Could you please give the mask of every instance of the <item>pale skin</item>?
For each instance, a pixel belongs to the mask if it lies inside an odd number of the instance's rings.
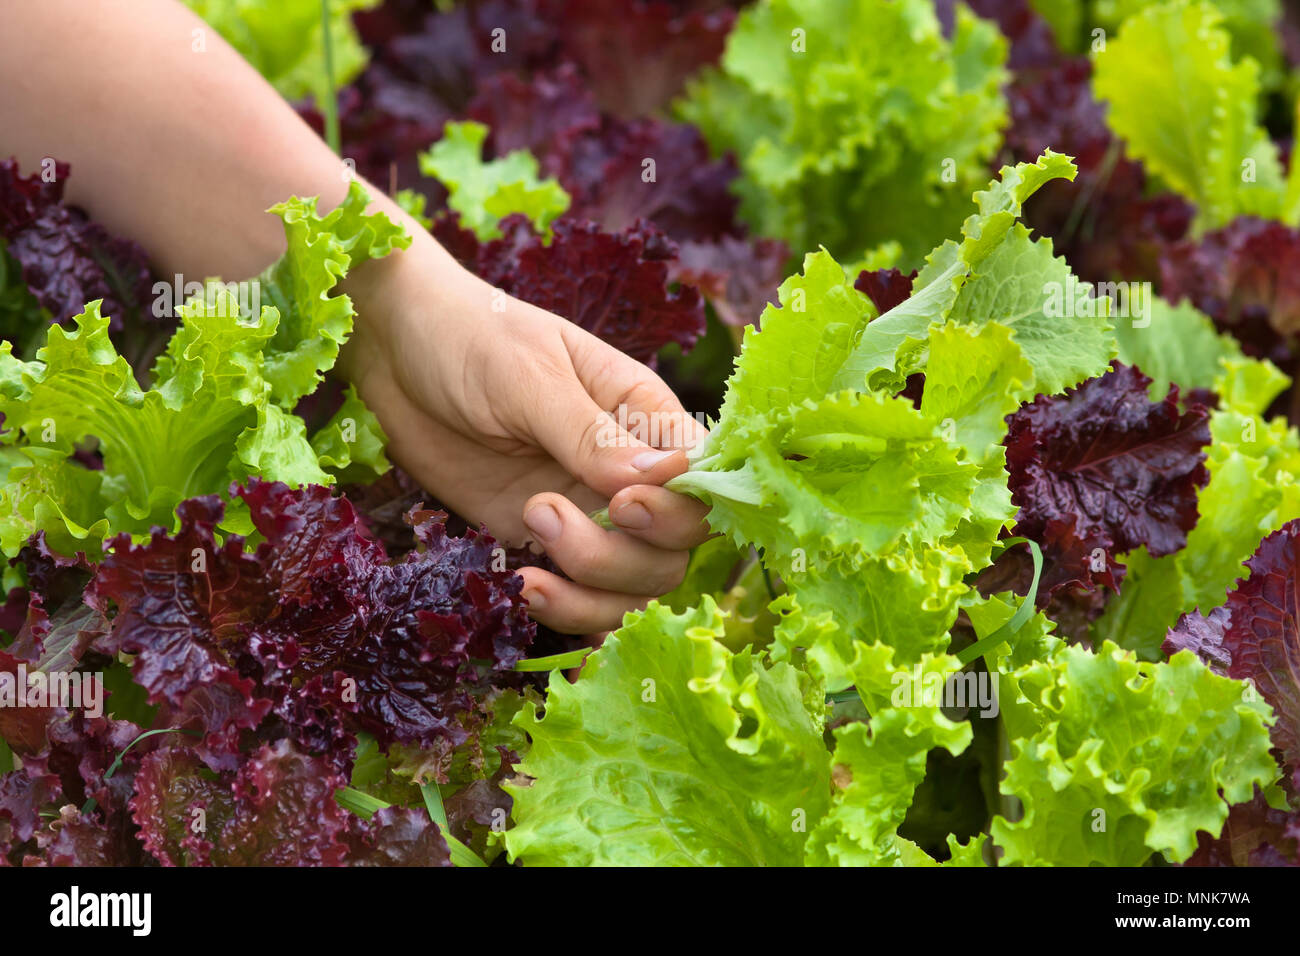
[[[688,467],[684,450],[703,434],[657,374],[561,317],[502,295],[459,265],[432,237],[373,185],[365,184],[376,209],[403,224],[413,240],[409,249],[356,268],[344,284],[359,316],[338,365],[378,417],[390,439],[388,454],[442,502],[511,545],[535,541],[570,580],[537,568],[523,568],[524,592],[533,618],[563,633],[593,633],[616,627],[624,614],[677,585],[685,571],[688,550],[707,536],[703,504],[660,487]],[[176,0],[22,0],[5,4],[0,50],[0,157],[15,155],[24,173],[39,171],[46,156],[71,164],[66,196],[114,233],[140,242],[160,275],[236,279],[257,274],[282,254],[285,240],[278,220],[264,210],[292,195],[319,196],[322,213],[341,202],[349,185],[345,166],[262,77]],[[678,423],[662,430],[658,449],[616,428],[608,415],[623,406]],[[603,530],[586,513],[608,503],[616,530]],[[194,51],[194,30],[205,30],[203,52]]]

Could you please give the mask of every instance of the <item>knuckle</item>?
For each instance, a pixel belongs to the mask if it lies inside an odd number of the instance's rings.
[[[685,578],[686,573],[689,562],[689,554],[685,551],[672,553],[656,571],[652,579],[655,585],[653,593],[660,595],[670,592],[680,585]]]
[[[600,491],[593,482],[597,480],[595,465],[597,456],[612,424],[607,414],[593,415],[581,428],[577,437],[573,457],[577,471],[574,475],[582,484]]]

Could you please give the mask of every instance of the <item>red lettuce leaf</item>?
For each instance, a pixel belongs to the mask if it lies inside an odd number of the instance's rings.
[[[200,865],[210,861],[212,845],[205,834],[219,831],[234,814],[234,801],[229,782],[201,773],[203,766],[192,751],[174,747],[158,750],[144,758],[135,777],[134,794],[130,802],[131,815],[139,830],[139,838],[145,850],[164,866]]]
[[[56,322],[64,322],[81,312],[88,301],[103,299],[102,312],[110,317],[113,330],[145,323],[161,324],[152,317],[152,285],[146,255],[136,243],[111,236],[105,229],[62,201],[69,168],[65,163],[55,163],[53,182],[45,182],[39,172],[22,177],[15,159],[0,160],[0,234],[9,255],[21,265],[23,278],[33,296]]]
[[[1204,660],[1230,677],[1250,681],[1261,696],[1270,704],[1277,718],[1270,736],[1289,772],[1300,775],[1300,629],[1295,610],[1300,602],[1300,518],[1265,537],[1246,564],[1250,575],[1228,594],[1227,603],[1206,618],[1196,614],[1186,614],[1168,634],[1163,648],[1170,654],[1185,648],[1198,653]]]
[[[778,303],[778,289],[785,276],[791,250],[783,241],[768,239],[743,239],[725,235],[716,240],[702,241],[688,240],[680,244],[677,259],[670,267],[670,278],[700,290],[710,303],[721,321],[731,326],[758,325],[766,305]]]
[[[321,758],[302,754],[286,739],[250,754],[235,773],[212,780],[204,775],[202,766],[189,752],[170,749],[153,753],[141,767],[130,809],[144,847],[164,865],[210,865],[333,866],[342,864],[348,851],[344,840],[352,818],[335,802],[334,793],[347,782]]]
[[[486,147],[489,156],[501,156],[517,150],[526,150],[539,159],[545,173],[552,175],[563,174],[554,152],[562,138],[598,130],[601,125],[601,113],[589,88],[575,65],[566,62],[553,71],[543,71],[526,78],[505,71],[484,80],[466,109],[468,117],[489,126],[489,136]]]
[[[442,13],[429,12],[415,25],[410,15],[393,30],[369,29],[373,64],[390,71],[395,78],[427,91],[453,113],[460,114],[482,80],[501,71],[534,70],[553,64],[558,56],[560,27],[535,0],[489,0],[457,5]]]
[[[21,675],[26,673],[27,662],[0,649],[0,685],[16,696],[12,704],[7,700],[0,704],[0,735],[18,755],[24,756],[38,752],[46,745],[46,727],[56,714],[56,708],[18,705],[17,697],[21,695],[26,700],[27,689],[26,682],[19,679]]]
[[[445,839],[424,809],[389,807],[377,811],[371,820],[355,824],[348,838],[349,851],[347,861],[349,866],[452,867],[449,849]]]
[[[42,808],[56,804],[61,795],[59,780],[55,775],[37,773],[24,769],[0,775],[0,864],[19,862],[10,856],[34,839],[35,834],[46,825],[39,815]]]
[[[263,747],[242,765],[233,782],[234,814],[213,838],[212,861],[218,865],[332,866],[342,864],[347,851],[342,839],[350,816],[335,802],[334,792],[347,784],[346,778],[334,772],[323,759],[299,753],[288,740]]]
[[[1091,65],[1086,58],[1069,58],[1051,66],[1022,70],[1006,90],[1011,121],[1006,134],[1003,162],[1033,161],[1048,147],[1074,157],[1079,172],[1073,182],[1056,181],[1045,186],[1026,209],[1026,224],[1053,240],[1055,252],[1069,262],[1075,274],[1088,281],[1123,279],[1154,281],[1160,274],[1159,259],[1166,245],[1183,237],[1190,226],[1193,210],[1189,203],[1170,193],[1148,197],[1146,176],[1141,164],[1124,156],[1121,142],[1112,135],[1105,121],[1105,107],[1091,95]]]
[[[1231,664],[1231,653],[1224,647],[1225,634],[1228,628],[1230,615],[1227,605],[1214,608],[1207,616],[1195,611],[1182,615],[1174,627],[1169,629],[1162,648],[1169,657],[1181,650],[1190,650],[1218,673],[1226,675]]]
[[[621,119],[600,111],[577,69],[568,64],[526,79],[505,72],[486,81],[467,109],[470,116],[490,127],[489,152],[496,156],[523,148],[536,156],[545,174],[557,178],[573,200],[566,218],[593,221],[612,233],[632,227],[638,219],[649,220],[676,241],[704,241],[744,232],[735,217],[738,201],[729,188],[739,171],[731,157],[714,160],[703,137],[693,126],[667,123],[651,118]]]
[[[1013,503],[1019,507],[1017,533],[1047,544],[1049,523],[1059,521],[1058,531],[1074,521],[1070,550],[1089,552],[1096,548],[1123,554],[1144,545],[1153,556],[1172,553],[1186,545],[1186,532],[1197,523],[1196,492],[1209,481],[1203,448],[1211,441],[1206,408],[1194,403],[1181,412],[1176,385],[1161,402],[1149,402],[1146,391],[1151,380],[1135,368],[1115,363],[1110,371],[1056,397],[1040,396],[1008,417],[1007,459]],[[1067,564],[1059,551],[1053,559]]]
[[[118,855],[113,835],[97,817],[79,812],[70,805],[65,805],[50,826],[37,833],[36,839],[39,855],[24,856],[24,865],[72,867],[100,867],[127,863]]]
[[[291,742],[284,740],[260,748],[244,760],[238,771],[213,778],[191,751],[175,748],[156,751],[141,763],[130,808],[144,850],[165,866],[249,865],[296,866],[411,866],[450,865],[447,844],[424,810],[389,807],[367,822],[342,810],[333,796],[347,781],[323,759],[301,753]]]
[[[676,247],[650,224],[638,222],[623,233],[610,234],[589,223],[556,222],[551,244],[532,243],[520,252],[505,286],[509,293],[561,315],[634,357],[646,361],[671,340],[688,350],[705,329],[705,317],[700,293],[691,286],[668,292],[669,264],[675,257]]]
[[[440,137],[445,123],[456,116],[439,99],[420,86],[402,80],[382,65],[372,65],[351,85],[339,91],[338,108],[341,153],[360,176],[391,192],[404,188],[416,188],[439,204],[445,201],[445,194],[434,181],[423,178],[419,170],[418,155]],[[325,116],[313,105],[306,103],[298,105],[298,112],[320,136],[325,132]]]
[[[1238,866],[1300,866],[1300,814],[1270,807],[1258,790],[1251,802],[1232,806],[1219,836],[1213,838],[1203,831],[1199,832],[1197,851],[1182,865],[1203,867]]]
[[[41,751],[23,757],[23,769],[28,772],[54,775],[59,779],[61,791],[68,801],[80,806],[88,799],[95,799],[100,813],[115,814],[123,811],[130,796],[132,776],[139,761],[151,748],[155,738],[147,738],[131,747],[144,730],[131,722],[105,717],[89,717],[77,710],[66,711],[59,709],[46,727],[47,744]],[[125,750],[125,755],[113,775],[106,778],[107,771]]]
[[[876,270],[862,270],[854,283],[854,288],[861,292],[871,300],[878,313],[883,315],[910,297],[913,281],[917,274],[915,270],[906,274],[897,269],[891,268]]]
[[[223,512],[216,498],[190,500],[179,508],[180,530],[171,536],[158,529],[146,545],[118,538],[89,589],[90,601],[100,609],[118,608],[104,649],[134,654],[133,676],[163,708],[160,724],[193,727],[203,734],[200,753],[214,770],[234,769],[243,731],[254,730],[272,712],[299,745],[328,753],[340,768],[348,764],[358,728],[370,731],[385,745],[394,740],[428,745],[440,736],[455,745],[467,734],[455,716],[472,706],[468,690],[486,674],[509,674],[534,635],[520,597],[521,581],[508,571],[491,571],[493,539],[471,532],[457,539],[446,534],[440,514],[420,514],[421,549],[390,565],[382,545],[367,534],[350,503],[315,485],[293,491],[283,484],[254,481],[238,490],[265,542],[250,554],[236,535],[217,548],[212,533]]]
[[[511,216],[502,222],[503,237],[482,245],[445,216],[434,223],[433,235],[481,277],[509,294],[563,316],[635,358],[648,362],[669,341],[689,349],[705,329],[704,306],[698,290],[689,286],[670,291],[669,269],[676,255],[676,246],[652,225],[642,222],[619,234],[606,233],[593,223],[561,219],[554,224],[552,241],[545,245],[523,216]]]
[[[550,0],[550,13],[563,26],[561,37],[565,53],[582,66],[603,109],[621,116],[640,116],[659,109],[681,92],[689,75],[719,59],[736,15],[730,9],[686,10],[659,0],[634,0],[616,5],[605,0]]]
[[[724,235],[739,235],[743,230],[735,218],[738,200],[729,188],[739,171],[732,156],[713,161],[704,138],[694,126],[669,124],[653,119],[618,120],[604,115],[598,128],[570,127],[556,142],[551,152],[542,156],[544,167],[556,177],[573,199],[567,217],[592,220],[610,232],[634,227],[638,219],[649,220],[676,241],[716,239]]]
[[[1300,331],[1300,232],[1275,222],[1243,215],[1220,229],[1210,231],[1197,240],[1188,239],[1168,247],[1160,259],[1162,294],[1174,303],[1185,298],[1241,340],[1247,352],[1289,367],[1294,359],[1294,338]]]
[[[378,48],[397,36],[418,31],[426,18],[433,16],[432,5],[425,0],[386,0],[373,8],[353,11],[352,22],[363,44],[371,48]]]

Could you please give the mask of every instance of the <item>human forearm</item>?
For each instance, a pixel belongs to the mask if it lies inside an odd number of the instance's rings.
[[[66,195],[112,231],[140,241],[161,273],[236,278],[254,274],[279,255],[285,242],[278,221],[264,210],[291,195],[319,196],[323,210],[334,207],[347,192],[347,168],[262,77],[201,20],[176,0],[22,0],[5,6],[6,29],[0,35],[0,81],[7,94],[0,101],[0,155],[16,155],[25,170],[38,169],[47,156],[72,164]],[[371,189],[378,208],[400,217],[395,204]],[[427,256],[442,253],[426,235],[418,242]]]
[[[609,411],[626,405],[640,415],[687,418],[669,388],[649,369],[560,317],[502,294],[463,267],[390,199],[370,186],[373,208],[406,226],[410,248],[352,268],[341,284],[359,315],[337,365],[379,420],[388,438],[386,451],[441,502],[512,544],[531,539],[545,547],[567,578],[536,568],[523,569],[525,594],[537,619],[576,633],[613,627],[626,611],[675,586],[687,566],[685,549],[702,539],[704,506],[659,487],[687,466],[680,448],[653,448],[617,426]],[[240,56],[175,0],[10,0],[0,41],[0,156],[15,153],[27,171],[54,157],[73,165],[66,195],[112,231],[140,241],[163,276],[242,278],[257,274],[280,255],[286,245],[279,220],[264,210],[292,195],[317,196],[323,213],[345,196],[351,171]],[[598,527],[586,513],[606,503],[622,534]]]

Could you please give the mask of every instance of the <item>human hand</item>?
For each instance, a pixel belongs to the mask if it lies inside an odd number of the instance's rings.
[[[389,436],[389,454],[444,503],[510,545],[535,540],[571,581],[535,567],[522,569],[531,616],[557,631],[585,634],[617,627],[624,613],[675,587],[684,576],[689,549],[707,537],[706,505],[659,486],[687,468],[685,451],[704,436],[704,429],[686,413],[665,383],[651,370],[566,320],[499,292],[463,269],[424,233],[407,252],[368,265],[347,283],[358,310],[357,326],[339,362]],[[642,429],[623,431],[612,414],[622,406],[657,422],[657,435]],[[606,503],[617,530],[604,530],[587,516]]]

